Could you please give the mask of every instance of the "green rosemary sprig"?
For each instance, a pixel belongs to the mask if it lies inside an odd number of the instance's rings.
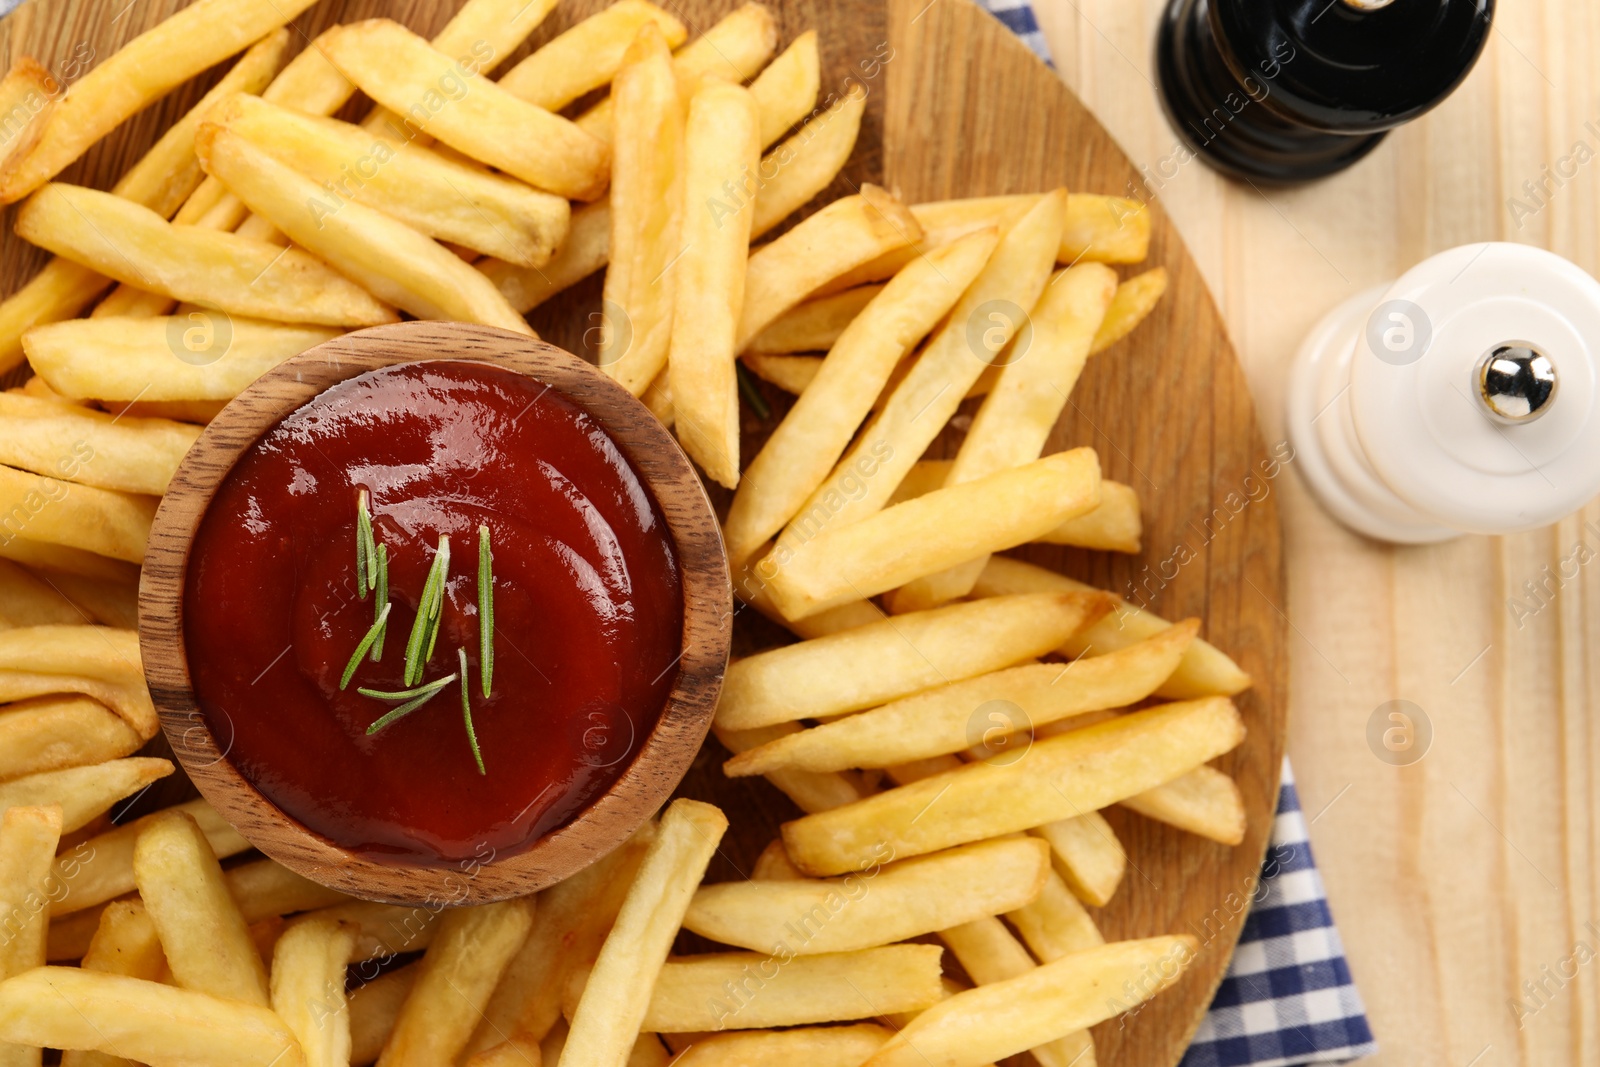
[[[407,690],[394,693],[363,689],[359,691],[376,699],[400,699],[403,695],[416,694],[413,698],[388,712],[369,726],[366,732],[368,736],[374,735],[422,706],[457,679],[457,674],[453,673],[412,690]]]
[[[431,656],[438,634],[450,557],[450,545],[448,536],[442,535],[425,583],[412,629],[407,642],[404,680],[407,685],[415,685],[420,682],[425,664]]]
[[[353,653],[343,673],[340,685],[341,690],[347,688],[362,658],[373,645],[385,627],[390,611],[390,604],[385,600],[378,612],[374,622]]]
[[[478,530],[479,540],[478,595],[481,690],[485,698],[490,697],[494,660],[494,623],[492,555],[490,540],[490,531],[487,525],[479,525]]]
[[[479,746],[476,736],[470,705],[469,669],[465,647],[458,648],[461,700],[463,717],[467,736],[480,775],[487,775]]]
[[[377,634],[371,648],[371,661],[376,663],[381,661],[385,644],[388,594],[387,545],[379,542],[376,547],[377,570],[376,577],[376,593],[375,608],[379,608],[376,623]]]
[[[357,586],[359,599],[365,600],[369,592],[377,585],[377,555],[367,491],[363,489],[358,492],[357,540]]]
[[[771,408],[755,383],[751,375],[743,363],[736,363],[736,378],[739,392],[759,418],[765,421],[772,415]]]

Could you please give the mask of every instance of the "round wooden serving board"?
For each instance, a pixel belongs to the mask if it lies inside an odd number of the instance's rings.
[[[1246,382],[1198,271],[1158,203],[1154,204],[1150,261],[1123,274],[1161,264],[1169,273],[1170,289],[1149,320],[1117,346],[1089,363],[1047,450],[1090,444],[1098,450],[1106,475],[1136,487],[1143,504],[1145,550],[1140,558],[1038,546],[1017,554],[1143,602],[1170,619],[1199,615],[1205,636],[1237,659],[1257,683],[1237,700],[1250,732],[1243,746],[1217,763],[1238,780],[1250,816],[1246,841],[1232,849],[1114,809],[1106,813],[1128,850],[1128,872],[1115,900],[1095,914],[1108,940],[1186,931],[1201,939],[1201,954],[1181,982],[1130,1017],[1109,1020],[1094,1031],[1102,1067],[1155,1067],[1177,1063],[1211,999],[1233,949],[1270,833],[1284,744],[1287,670],[1283,575],[1273,449],[1261,440]],[[810,27],[820,31],[824,98],[858,82],[868,90],[867,118],[852,162],[821,202],[872,180],[910,202],[954,197],[1042,191],[1064,184],[1074,191],[1131,195],[1143,187],[1135,168],[1073,94],[1002,25],[964,0],[767,0],[778,16],[783,44]],[[101,58],[186,3],[175,0],[33,0],[0,23],[6,65],[26,53],[58,71],[73,58]],[[680,791],[724,805],[734,823],[709,876],[714,880],[738,879],[795,808],[761,779],[726,780],[718,769],[726,754],[709,741]],[[127,122],[60,178],[105,189],[215,80],[214,72]],[[297,21],[296,49],[329,23],[383,15],[428,35],[440,28],[458,5],[452,0],[324,0]],[[538,309],[531,319],[544,338],[578,353],[599,298],[598,275]],[[13,208],[0,217],[0,294],[16,290],[45,258],[12,234]],[[738,0],[664,0],[695,35],[736,5]],[[565,0],[515,58],[599,8],[605,0]],[[745,612],[740,614],[744,650],[786,639]],[[746,411],[746,456],[759,447],[763,425]]]

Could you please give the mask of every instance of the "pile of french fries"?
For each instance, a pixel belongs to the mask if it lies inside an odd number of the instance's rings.
[[[0,1062],[26,1064],[60,1048],[64,1065],[407,1065],[981,1065],[1025,1053],[1045,1067],[1094,1064],[1089,1028],[1172,985],[1196,953],[1194,939],[1162,933],[1107,945],[1088,909],[1110,902],[1129,861],[1102,809],[1115,805],[1229,846],[1245,838],[1240,791],[1211,762],[1244,738],[1231,700],[1251,679],[1188,620],[1173,624],[1116,597],[998,553],[1034,541],[1137,554],[1142,536],[1137,493],[1104,477],[1090,448],[1045,455],[1046,441],[1086,363],[1135,329],[1165,292],[1163,270],[1118,276],[1148,254],[1149,213],[1134,201],[1068,191],[911,204],[868,184],[759,243],[829,187],[852,155],[866,103],[862,87],[823,96],[816,33],[780,45],[771,12],[749,2],[691,39],[682,21],[646,0],[619,0],[509,64],[556,0],[468,0],[431,42],[384,18],[332,27],[293,57],[288,24],[314,0],[198,0],[64,87],[26,58],[0,80],[0,113],[15,117],[0,144],[0,203],[20,203],[16,232],[56,257],[0,305],[0,373],[27,362],[33,376],[0,399]],[[723,530],[740,598],[802,639],[732,663],[714,725],[732,776],[763,775],[801,809],[741,883],[701,884],[728,821],[714,806],[678,799],[614,853],[538,896],[478,907],[380,905],[344,897],[263,858],[202,800],[116,824],[115,817],[173,765],[135,755],[159,728],[138,660],[136,582],[156,504],[203,423],[270,367],[343,331],[413,317],[479,322],[527,334],[530,309],[603,269],[599,365],[667,422],[708,479],[734,490]],[[220,81],[106,192],[53,180],[94,142],[177,86],[236,55]],[[742,373],[796,396],[755,456],[740,456]],[[965,432],[951,460],[925,458],[948,425]],[[726,950],[672,956],[685,930]]]

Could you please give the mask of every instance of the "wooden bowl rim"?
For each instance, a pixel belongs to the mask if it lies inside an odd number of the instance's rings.
[[[347,333],[288,359],[246,388],[209,424],[182,461],[154,518],[139,589],[140,642],[146,679],[167,738],[177,758],[204,797],[260,851],[311,880],[366,899],[434,907],[485,903],[530,893],[568,877],[618,846],[665,802],[685,776],[709,729],[730,650],[732,597],[728,566],[712,505],[696,472],[670,433],[639,400],[588,362],[543,341],[496,328],[462,323],[408,322]],[[600,422],[645,483],[662,513],[676,549],[683,589],[683,634],[679,673],[656,722],[617,781],[569,822],[513,855],[476,858],[446,867],[375,859],[349,851],[296,821],[263,795],[236,769],[200,714],[190,678],[183,632],[183,584],[195,532],[219,486],[240,456],[279,420],[334,385],[374,369],[427,360],[477,361],[517,372],[546,383]]]

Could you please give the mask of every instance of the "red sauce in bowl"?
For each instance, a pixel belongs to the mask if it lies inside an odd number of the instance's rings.
[[[620,776],[653,728],[675,679],[682,639],[683,599],[677,560],[664,520],[645,485],[598,422],[542,382],[485,364],[440,359],[380,369],[333,386],[279,422],[241,456],[207,508],[192,549],[184,591],[184,637],[194,691],[215,741],[242,775],[286,814],[340,846],[367,855],[443,864],[514,853],[573,818]],[[458,648],[467,650],[472,719],[484,766],[481,774],[468,741],[458,682],[372,736],[368,727],[395,707],[356,690],[402,691],[406,645],[441,534],[450,538],[451,554],[436,645],[422,672],[425,683],[458,671]],[[347,688],[339,683],[352,654],[374,623],[376,594],[357,595],[358,492],[368,493],[375,540],[387,546],[390,613],[380,662],[363,658]],[[493,553],[494,659],[490,697],[480,689],[478,584],[480,523],[489,527]]]

